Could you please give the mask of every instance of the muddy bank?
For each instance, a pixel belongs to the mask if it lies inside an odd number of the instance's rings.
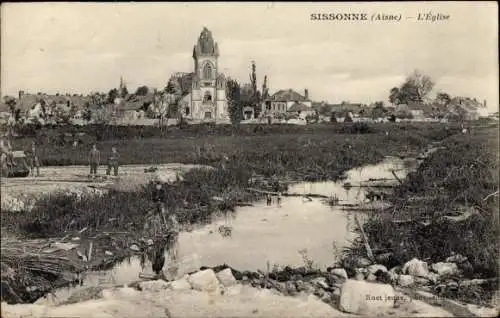
[[[65,316],[84,317],[154,317],[158,316],[179,317],[205,317],[209,316],[226,317],[242,316],[269,317],[325,317],[352,316],[365,314],[386,316],[390,315],[410,317],[429,316],[452,317],[451,313],[446,310],[431,306],[419,300],[407,297],[385,284],[378,284],[358,282],[330,274],[328,279],[314,273],[304,272],[302,284],[280,282],[262,273],[256,273],[257,277],[230,269],[220,267],[213,269],[202,269],[171,282],[160,281],[145,281],[133,283],[123,287],[87,290],[72,298],[61,302],[53,298],[40,299],[36,304],[10,306],[2,303],[2,315],[10,317],[60,317]],[[367,291],[375,298],[384,297],[377,301],[368,301],[364,295]],[[248,282],[256,279],[265,280],[260,287]]]

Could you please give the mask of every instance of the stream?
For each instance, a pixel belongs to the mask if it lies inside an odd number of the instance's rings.
[[[354,224],[352,216],[353,211],[346,211],[340,206],[329,206],[322,198],[282,197],[281,207],[273,200],[272,206],[267,206],[265,200],[257,202],[252,206],[238,207],[233,215],[219,218],[209,225],[202,226],[190,232],[181,233],[179,239],[179,276],[197,270],[202,266],[213,266],[227,264],[236,269],[254,271],[259,269],[266,271],[275,265],[304,266],[304,257],[313,260],[314,266],[324,269],[335,261],[343,247],[347,247],[356,236],[352,231]],[[339,182],[310,182],[291,185],[288,192],[299,194],[335,195],[341,204],[355,204],[365,201],[365,195],[369,189],[363,186],[371,179],[382,180],[393,184],[397,183],[391,171],[395,172],[399,179],[403,179],[407,173],[419,166],[416,159],[403,160],[395,157],[387,157],[383,162],[346,171],[347,179]],[[63,301],[76,291],[89,287],[108,287],[130,283],[138,280],[139,273],[152,273],[151,265],[148,261],[142,270],[139,257],[133,257],[115,265],[111,270],[87,272],[81,286],[61,288],[53,292],[58,302]],[[218,229],[221,225],[232,226],[232,234],[229,238],[220,235]],[[345,182],[351,184],[351,188],[344,187]]]

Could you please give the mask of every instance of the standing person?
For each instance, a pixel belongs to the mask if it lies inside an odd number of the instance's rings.
[[[152,268],[156,275],[161,277],[165,263],[165,252],[168,252],[171,264],[170,269],[170,274],[175,275],[177,270],[178,243],[179,225],[176,215],[173,211],[167,211],[165,203],[167,197],[165,188],[162,179],[158,177],[152,182],[152,199],[155,205],[152,215],[149,215],[145,225],[145,230],[148,236],[152,237],[153,241],[153,249],[149,256],[152,263]]]
[[[98,149],[96,144],[93,144],[93,147],[89,154],[90,175],[91,178],[96,178],[97,174],[97,169],[100,162],[100,153]]]
[[[34,171],[36,168],[36,176],[39,177],[40,175],[40,165],[39,154],[38,154],[36,146],[35,141],[32,142],[31,151],[31,162],[30,166],[31,174],[34,175]]]
[[[282,196],[281,192],[278,192],[277,203],[278,207],[281,207]]]
[[[271,206],[272,202],[272,199],[271,194],[268,193],[266,199],[267,197],[267,206]]]
[[[112,167],[114,171],[114,176],[118,176],[119,160],[119,155],[115,146],[113,146],[111,155],[108,159],[108,165],[107,169],[106,174],[107,175],[109,176],[111,172]]]

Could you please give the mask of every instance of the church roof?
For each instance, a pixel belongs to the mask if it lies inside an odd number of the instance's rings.
[[[205,54],[214,54],[218,55],[218,46],[216,42],[214,41],[213,36],[211,31],[210,31],[205,27],[204,27],[198,39],[198,41],[194,48],[194,55]]]

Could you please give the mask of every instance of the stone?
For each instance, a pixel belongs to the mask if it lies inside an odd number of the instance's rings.
[[[221,284],[226,287],[231,286],[237,283],[237,281],[233,275],[232,272],[233,271],[229,268],[227,268],[223,270],[218,272],[216,275],[216,276]]]
[[[366,280],[368,281],[372,281],[372,282],[377,280],[377,278],[374,274],[370,273],[366,276]]]
[[[140,249],[137,244],[132,244],[129,248],[133,251],[140,251]]]
[[[157,292],[163,290],[168,289],[170,284],[167,282],[163,280],[154,280],[150,281],[144,281],[139,283],[139,286],[142,291],[146,291]]]
[[[399,275],[399,276],[397,281],[399,286],[403,287],[407,287],[412,285],[414,284],[414,280],[413,276],[409,275]]]
[[[396,273],[389,271],[388,274],[390,278],[391,282],[393,282],[393,283],[398,281],[400,275]]]
[[[475,305],[471,304],[467,304],[467,309],[472,313],[478,317],[499,317],[500,312],[498,308],[494,308],[482,307]]]
[[[430,272],[427,278],[428,280],[434,284],[436,284],[438,282],[439,276],[437,273]]]
[[[363,315],[375,316],[375,315],[393,307],[394,306],[395,292],[392,286],[387,284],[383,284],[371,283],[363,281],[348,280],[341,286],[340,301],[340,309],[345,312]]]
[[[108,256],[113,256],[113,253],[109,251],[105,251],[105,255]]]
[[[453,275],[458,274],[458,267],[456,263],[446,262],[448,263],[443,262],[439,262],[431,265],[431,269],[439,275]]]
[[[173,281],[169,283],[169,287],[173,290],[189,290],[191,289],[191,285],[188,280],[187,278],[190,276],[186,275],[185,276],[177,280]]]
[[[334,268],[329,271],[331,274],[335,275],[344,279],[348,279],[348,276],[346,270],[343,268]]]
[[[400,274],[402,274],[402,270],[401,266],[396,266],[392,268],[389,271],[389,273]]]
[[[365,279],[365,275],[362,273],[358,272],[357,274],[356,272],[355,279],[355,280],[362,281]]]
[[[191,275],[187,278],[188,281],[191,285],[193,289],[200,291],[206,291],[219,293],[220,291],[219,281],[218,281],[217,277],[212,269],[208,269],[197,272]]]
[[[315,290],[314,286],[309,282],[305,282],[298,280],[300,281],[296,281],[296,285],[297,291],[302,292],[304,292],[308,294],[313,294]]]
[[[322,277],[318,277],[310,281],[311,283],[324,289],[329,288],[329,286],[327,282],[326,278]]]
[[[285,282],[285,290],[286,294],[294,296],[292,295],[295,295],[297,293],[296,286],[294,283],[289,281],[290,282]]]
[[[464,262],[468,260],[468,258],[459,254],[455,254],[457,255],[453,255],[445,259],[447,260],[444,261],[449,262],[456,263],[460,263]]]
[[[367,267],[367,271],[372,274],[374,274],[378,271],[380,270],[384,272],[386,272],[388,271],[386,267],[383,265],[378,264],[374,264]]]
[[[429,271],[427,263],[414,258],[406,263],[403,267],[402,272],[404,274],[408,274],[414,276],[423,277],[427,277],[429,273]]]
[[[356,266],[359,267],[366,267],[372,264],[372,263],[369,259],[362,257],[356,259]]]

